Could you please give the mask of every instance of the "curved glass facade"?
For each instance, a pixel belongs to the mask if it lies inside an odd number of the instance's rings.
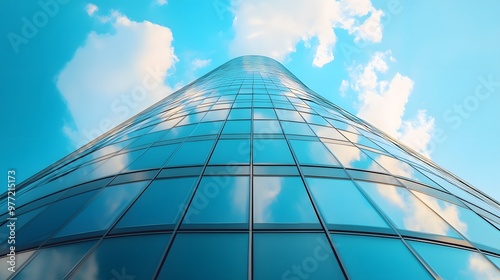
[[[279,63],[266,57],[246,56],[231,60],[34,176],[18,187],[16,237],[16,274],[2,268],[0,278],[23,279],[313,279],[500,279],[500,205],[486,195],[378,130],[311,91]],[[6,265],[10,246],[3,237],[0,249],[2,267]],[[5,223],[0,230],[1,237],[9,236]],[[0,220],[5,221],[9,214],[0,212]],[[0,209],[7,209],[5,194]]]

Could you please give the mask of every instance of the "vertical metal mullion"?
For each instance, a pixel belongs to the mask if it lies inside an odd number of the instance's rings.
[[[227,119],[230,113],[231,109],[229,111],[224,122],[218,134],[214,141],[214,143],[210,150],[209,154],[205,162],[202,170],[195,184],[192,192],[189,197],[190,197],[188,203],[186,203],[186,207],[182,211],[181,215],[172,233],[172,235],[160,260],[155,271],[154,275],[154,279],[157,279],[165,262],[172,245],[180,227],[186,215],[190,205],[195,195],[207,167],[209,161],[212,155],[219,140],[223,130],[227,122]],[[183,144],[189,137],[189,136],[184,139]],[[215,103],[211,106],[216,105],[217,102],[214,102]],[[198,121],[198,126],[200,123]]]
[[[280,120],[278,120],[279,125],[283,132],[284,137],[295,163],[302,181],[303,181],[304,187],[309,198],[320,223],[324,234],[325,234],[330,245],[333,253],[346,280],[350,278],[349,277],[340,257],[334,246],[334,244],[329,233],[328,228],[319,211],[319,209],[315,203],[311,193],[307,185],[304,174],[301,169],[299,162],[294,152],[287,136],[284,131]],[[274,108],[274,101],[271,101]]]
[[[250,178],[249,193],[249,222],[248,243],[248,280],[253,280],[253,126],[254,96],[253,86],[252,88],[251,112],[250,121]]]

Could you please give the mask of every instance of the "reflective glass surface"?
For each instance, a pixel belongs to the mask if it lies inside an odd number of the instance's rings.
[[[320,137],[334,139],[346,141],[347,139],[340,134],[337,130],[331,127],[316,125],[309,125],[319,138]]]
[[[485,256],[492,262],[492,263],[496,265],[496,266],[499,270],[500,272],[500,257],[495,257],[488,255]]]
[[[2,258],[0,258],[0,262],[2,263],[2,268],[0,271],[0,275],[1,279],[7,279],[14,274],[15,271],[19,271],[19,267],[23,266],[26,261],[35,253],[35,249],[30,251],[26,251],[21,253],[17,253],[15,257],[15,265],[18,269],[14,268],[14,272],[13,272],[7,268],[11,267],[10,266],[10,256],[6,256]],[[36,278],[32,278],[30,279],[34,279]]]
[[[452,237],[455,238],[461,238],[458,233],[440,217],[410,192],[405,188],[384,184],[371,183],[358,181],[357,183],[362,187],[391,220],[397,228],[405,230]]]
[[[253,118],[257,120],[258,119],[277,119],[277,117],[273,109],[255,108],[254,110],[254,114]]]
[[[279,122],[274,120],[254,120],[253,132],[257,134],[281,134],[282,132]]]
[[[203,233],[191,234],[187,233],[185,234],[178,234],[175,238],[174,242],[160,273],[159,279],[177,279],[181,280],[198,279],[209,279],[230,280],[247,279],[248,253],[248,235],[239,233],[226,234],[208,233]]]
[[[58,237],[81,233],[108,229],[115,220],[132,201],[148,182],[144,181],[110,187],[106,188],[84,209],[75,217],[60,231],[55,235]]]
[[[63,279],[77,263],[90,249],[95,243],[95,241],[86,241],[88,242],[83,242],[41,249],[38,253],[26,266],[20,273],[18,273],[14,279]]]
[[[345,279],[329,243],[326,238],[325,234],[315,233],[256,233],[254,236],[254,280],[277,279],[316,279],[320,280],[325,279]]]
[[[324,143],[313,141],[291,140],[290,139],[290,143],[297,158],[300,164],[308,165],[328,165],[339,166],[338,162],[323,144]]]
[[[160,140],[170,140],[175,139],[184,138],[190,135],[197,125],[198,124],[192,124],[190,125],[183,126],[177,127],[175,127],[169,130],[168,133]]]
[[[332,234],[334,245],[341,258],[350,278],[355,279],[413,279],[417,280],[426,279],[434,279],[431,275],[404,244],[400,240],[396,239],[378,237]]]
[[[378,172],[386,172],[379,164],[374,161],[370,158],[358,148],[354,146],[328,143],[324,143],[330,151],[331,151],[344,167],[349,168],[368,170]]]
[[[168,145],[155,147],[151,147],[128,166],[126,168],[127,171],[131,171],[152,168],[161,168],[167,160],[173,153],[178,146],[176,143],[172,145]]]
[[[280,120],[291,121],[303,122],[304,121],[298,112],[289,110],[285,110],[277,109],[275,110],[277,115]]]
[[[390,229],[385,221],[357,188],[351,180],[344,180],[317,178],[307,178],[306,180],[309,187],[321,213],[327,223],[331,229],[335,229],[335,225],[340,225],[363,226]]]
[[[416,251],[442,279],[500,279],[500,271],[486,258],[477,252],[445,246],[438,245],[421,242],[409,241],[409,243]]]
[[[38,218],[33,220],[16,233],[16,242],[27,245],[30,244],[35,244],[46,239],[51,235],[72,216],[83,207],[90,198],[96,194],[96,192],[92,191],[55,202],[44,211],[38,215]]]
[[[183,227],[188,228],[248,228],[249,206],[249,178],[241,176],[206,176],[200,183],[193,199],[183,220]]]
[[[161,257],[170,238],[170,234],[160,234],[156,235],[143,235],[128,237],[121,237],[105,239],[85,260],[77,269],[72,279],[125,279],[153,279],[153,275]]]
[[[304,186],[300,177],[254,177],[253,194],[253,213],[255,226],[261,228],[285,227],[298,228],[319,228],[318,220]]]
[[[253,160],[254,164],[293,164],[295,163],[291,154],[291,152],[287,143],[285,139],[254,139],[253,144]]]
[[[325,119],[318,115],[301,112],[300,111],[301,116],[309,123],[326,126],[330,125],[329,124]]]
[[[234,163],[249,164],[250,160],[250,139],[236,139],[234,140],[219,140],[216,145],[215,149],[210,159],[209,164],[221,164]]]
[[[195,165],[200,165],[204,164],[207,159],[211,149],[214,141],[197,141],[193,142],[184,142],[169,161],[166,166],[172,166]],[[188,154],[191,156],[186,156]]]
[[[250,134],[251,121],[245,120],[239,120],[235,121],[227,121],[225,125],[222,133],[225,134]]]
[[[218,134],[224,122],[220,121],[216,121],[218,122],[210,122],[200,123],[194,130],[191,134],[190,136],[198,136],[209,135]]]
[[[188,195],[192,192],[193,186],[198,177],[186,177],[184,178],[176,178],[160,180],[156,180],[151,183],[132,206],[120,220],[115,228],[141,226],[170,225],[171,229],[180,217],[182,206],[187,204]]]
[[[207,112],[203,112],[201,113],[197,113],[188,115],[183,118],[182,121],[180,121],[178,125],[181,126],[189,124],[195,124],[202,120],[206,113]]]
[[[412,179],[416,181],[424,183],[433,186],[435,183],[407,163],[389,156],[384,155],[364,150],[368,155],[380,164],[383,168],[387,170],[392,174]]]
[[[30,266],[23,272],[22,263],[33,252],[33,260],[49,268],[60,263],[62,268],[53,277],[62,279],[64,271],[73,271],[78,278],[116,279],[283,279],[296,280],[319,279],[413,279],[427,279],[432,273],[435,278],[471,278],[471,271],[500,261],[500,205],[449,172],[314,92],[276,61],[260,56],[244,56],[236,58],[206,74],[64,158],[18,185],[16,189],[16,253],[19,271],[33,278]],[[432,255],[439,255],[442,247],[482,257],[448,266],[425,259],[407,244],[410,240],[439,248]],[[5,266],[8,251],[7,202],[5,190],[0,199],[0,253]],[[79,251],[64,258],[65,249],[82,242],[98,242],[79,259]],[[475,275],[481,279],[497,278],[488,267],[487,273]],[[53,276],[42,273],[37,279],[47,279]],[[54,261],[41,261],[38,256]]]
[[[229,110],[217,110],[213,111],[209,111],[205,116],[202,121],[204,122],[215,121],[225,120],[226,119],[229,112]]]
[[[431,196],[421,193],[415,191],[414,193],[423,201],[457,230],[470,240],[476,243],[493,248],[500,252],[500,231],[470,210]]]
[[[232,109],[228,117],[228,120],[249,119],[251,119],[251,109]]]
[[[281,122],[283,130],[285,134],[290,134],[314,136],[315,135],[314,133],[307,124],[303,123],[295,122],[287,122],[283,121]]]

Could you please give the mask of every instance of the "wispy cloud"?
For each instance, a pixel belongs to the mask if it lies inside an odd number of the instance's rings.
[[[313,62],[314,66],[320,67],[334,60],[334,49],[337,39],[334,30],[338,28],[344,29],[354,36],[354,41],[380,42],[382,38],[382,27],[380,22],[383,12],[374,8],[370,0],[343,0],[339,1],[321,0],[302,1],[298,0],[257,0],[253,1],[232,1],[232,8],[234,19],[233,24],[235,36],[230,45],[230,49],[233,55],[256,54],[266,55],[282,61],[291,53],[295,51],[297,44],[302,42],[308,47],[314,39],[317,43]]]
[[[348,90],[349,86],[349,82],[346,80],[342,80],[341,82],[340,89],[340,93],[341,97],[345,97],[346,95],[346,91]]]
[[[201,59],[197,58],[193,60],[191,64],[192,66],[192,70],[195,71],[202,68],[209,66],[211,62],[211,59]]]
[[[92,17],[94,14],[94,13],[98,11],[98,6],[94,5],[96,4],[88,3],[85,8],[88,15]]]
[[[357,115],[390,135],[401,140],[402,142],[411,147],[425,156],[429,157],[429,144],[434,126],[434,118],[427,115],[426,110],[419,110],[416,119],[404,119],[406,106],[413,88],[414,82],[410,78],[397,72],[390,80],[383,80],[379,78],[379,74],[385,74],[389,68],[388,62],[396,62],[390,51],[375,53],[366,65],[357,65],[349,69],[351,78],[350,85],[351,89],[358,94],[359,107]],[[346,88],[344,82],[340,87],[341,94],[345,94]]]
[[[161,6],[169,4],[168,3],[168,1],[166,0],[156,0],[156,3]]]
[[[96,137],[149,106],[171,93],[170,87],[164,83],[168,72],[177,60],[172,45],[173,37],[169,28],[146,21],[136,22],[115,11],[107,18],[111,24],[112,32],[103,34],[93,32],[89,33],[84,44],[77,49],[72,59],[66,64],[57,77],[57,87],[65,100],[72,118],[71,125],[64,126],[64,131],[76,146],[80,146]]]

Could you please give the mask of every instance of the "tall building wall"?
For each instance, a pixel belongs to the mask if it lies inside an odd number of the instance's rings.
[[[279,63],[266,57],[244,56],[232,60],[183,88],[72,154],[53,164],[18,187],[16,206],[16,274],[7,270],[10,250],[8,222],[1,226],[1,278],[28,279],[225,279],[500,279],[500,205],[485,194],[312,91]],[[7,200],[4,193],[0,210],[7,211]],[[1,212],[0,220],[5,222],[9,213]]]

